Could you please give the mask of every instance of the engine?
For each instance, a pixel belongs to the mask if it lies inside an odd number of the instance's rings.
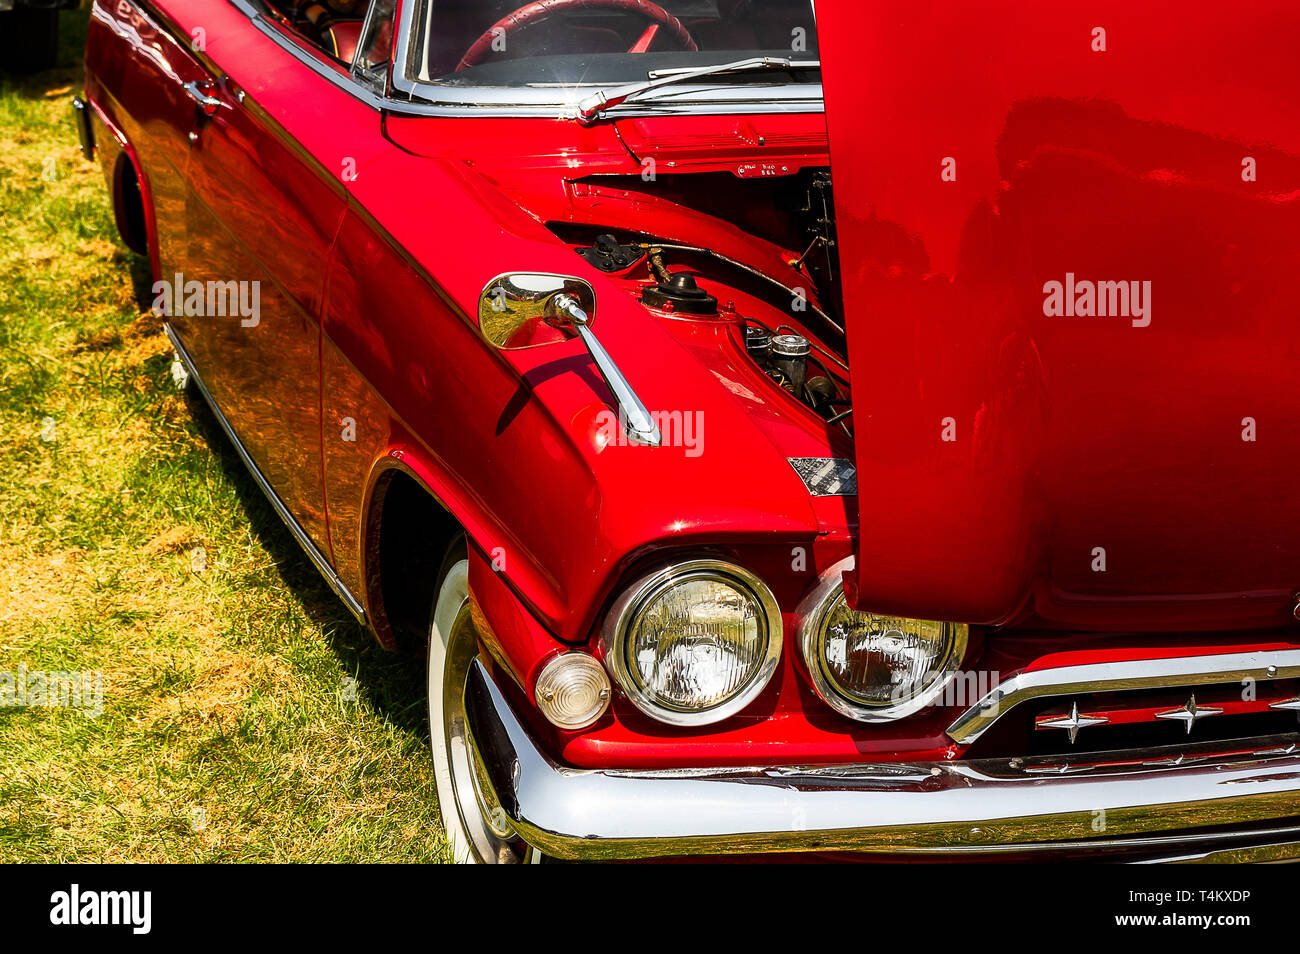
[[[653,313],[667,318],[735,322],[740,330],[737,343],[775,386],[790,395],[832,427],[851,435],[851,406],[830,171],[815,168],[779,180],[747,182],[707,175],[663,176],[657,183],[636,182],[633,187],[686,206],[695,215],[713,215],[755,236],[759,250],[770,248],[773,254],[742,261],[741,253],[728,254],[706,242],[668,236],[549,223],[590,265],[627,283],[628,291]],[[749,190],[748,201],[736,202],[737,190]],[[632,184],[619,180],[620,190]]]

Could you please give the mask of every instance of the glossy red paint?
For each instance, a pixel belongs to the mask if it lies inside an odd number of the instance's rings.
[[[796,605],[821,574],[850,554],[859,514],[854,500],[812,497],[787,463],[787,457],[854,457],[853,441],[774,388],[744,352],[741,322],[731,315],[695,320],[652,312],[637,299],[649,280],[643,270],[607,276],[577,256],[578,234],[616,231],[718,251],[789,289],[809,285],[794,263],[805,247],[763,218],[772,190],[800,171],[828,164],[826,124],[820,113],[627,119],[588,127],[555,118],[405,116],[381,110],[328,80],[340,71],[316,52],[278,28],[255,29],[238,7],[198,0],[98,0],[88,57],[88,95],[99,114],[118,117],[121,141],[138,154],[164,278],[260,280],[264,289],[259,327],[241,328],[238,318],[173,321],[218,406],[387,646],[375,537],[383,481],[399,471],[430,491],[470,539],[472,595],[486,631],[484,653],[547,750],[573,766],[650,767],[947,759],[961,755],[943,733],[956,709],[940,707],[895,725],[862,725],[837,716],[812,690],[794,641]],[[1019,628],[986,640],[977,630],[965,666],[1009,675],[1066,651],[1081,659],[1112,659],[1163,646],[1172,655],[1196,642],[1167,636],[1106,636],[1094,632],[1125,621],[1126,628],[1189,628],[1189,609],[1175,601],[1116,617],[1112,597],[1182,588],[1218,569],[1260,572],[1270,594],[1280,583],[1269,568],[1285,564],[1286,533],[1275,529],[1267,553],[1186,557],[1168,511],[1156,527],[1175,535],[1155,544],[1137,533],[1143,517],[1161,517],[1143,490],[1111,482],[1120,475],[1169,478],[1174,464],[1110,473],[1078,466],[1106,429],[1123,432],[1127,449],[1152,440],[1150,428],[1120,428],[1124,403],[1105,396],[1095,415],[1071,418],[1083,440],[1073,447],[1042,420],[1047,382],[1031,375],[1037,338],[1019,328],[1020,310],[999,305],[1012,287],[989,239],[964,273],[958,232],[979,202],[1008,216],[1000,186],[976,160],[954,212],[949,196],[909,180],[864,183],[840,168],[885,161],[859,134],[917,127],[930,136],[927,118],[907,119],[911,99],[875,74],[842,108],[849,159],[836,166],[848,262],[894,257],[887,279],[848,288],[854,316],[867,295],[893,295],[898,308],[874,308],[851,332],[870,579],[859,582],[861,599],[926,618],[1016,619]],[[721,554],[749,568],[772,586],[785,617],[785,653],[769,687],[745,714],[703,730],[676,730],[650,720],[621,698],[590,731],[560,734],[531,705],[534,679],[557,651],[594,648],[593,638],[614,595],[633,575],[680,554]],[[611,398],[576,341],[524,352],[495,352],[476,326],[479,294],[510,269],[575,275],[590,282],[598,297],[594,328],[650,409],[700,415],[704,447],[620,447],[600,440],[599,419]],[[1139,336],[1152,328],[1098,332],[1106,343],[1054,339],[1045,352],[1061,386],[1078,384],[1108,348],[1124,368],[1158,356]],[[703,267],[682,267],[738,314],[818,335],[768,294]],[[1079,574],[1054,571],[1093,527],[1108,532],[1115,592],[1080,589]],[[978,438],[947,459],[906,428],[987,405]],[[1235,546],[1264,532],[1259,519],[1277,486],[1244,503],[1251,522],[1200,513],[1202,523]],[[872,233],[857,201],[880,204],[880,214],[934,238],[927,263],[895,227]],[[1250,606],[1226,610],[1206,602],[1194,628],[1280,621]],[[210,121],[173,89],[187,77],[212,80],[222,104]],[[1013,161],[1034,215],[1036,243],[1054,250],[1041,217],[1052,203]],[[1287,632],[1213,637],[1235,647],[1290,644]],[[1189,357],[1199,371],[1224,338],[1205,330]],[[969,119],[972,147],[988,150],[1002,127]],[[1259,447],[1258,473],[1284,474],[1276,444]],[[997,70],[968,79],[968,100],[1004,83]],[[862,24],[823,39],[829,57],[839,44],[862,40]],[[934,363],[934,328],[957,334]],[[1056,594],[1078,593],[1106,612],[1087,612]],[[948,302],[983,316],[962,328]],[[196,26],[206,30],[201,52],[183,41]],[[1259,406],[1278,414],[1290,408],[1278,393]],[[1221,487],[1242,474],[1225,454]],[[1170,388],[1177,375],[1166,367],[1146,370]],[[1047,633],[1039,624],[1079,624],[1069,635]],[[1183,505],[1206,481],[1170,493]],[[661,175],[652,188],[642,176],[650,160]],[[1131,569],[1135,554],[1153,567],[1145,576]],[[970,286],[940,279],[975,271]],[[908,219],[914,199],[932,219]],[[1292,346],[1284,341],[1268,362],[1281,363]]]
[[[170,269],[184,240],[185,178],[188,161],[188,135],[195,120],[193,102],[183,91],[183,83],[203,79],[202,66],[163,24],[161,17],[125,0],[115,0],[93,7],[87,46],[87,96],[97,118],[122,146],[139,171],[141,186],[148,198],[146,216],[151,233],[152,263],[156,276]],[[104,169],[111,188],[115,188],[116,166]]]
[[[558,120],[386,118],[325,81],[282,45],[251,26],[236,7],[170,0],[165,8],[104,1],[95,13],[118,37],[131,35],[130,22],[149,22],[164,57],[105,39],[90,52],[91,97],[115,104],[139,86],[125,79],[158,63],[158,86],[190,78],[213,81],[222,105],[210,120],[197,118],[192,104],[147,132],[148,150],[169,155],[168,220],[186,228],[161,236],[163,278],[261,280],[262,326],[176,315],[172,321],[219,405],[265,475],[349,588],[371,605],[376,595],[367,561],[371,490],[388,463],[398,460],[448,508],[483,553],[501,553],[504,581],[532,617],[506,634],[542,625],[560,642],[585,643],[613,589],[632,566],[660,554],[778,539],[785,550],[817,544],[830,563],[846,554],[844,501],[810,501],[781,454],[824,455],[833,440],[821,426],[776,412],[755,396],[764,384],[745,354],[734,323],[655,319],[633,299],[639,284],[593,271],[540,221],[636,228],[655,235],[682,235],[759,268],[801,278],[788,264],[798,251],[758,241],[724,220],[630,188],[584,181],[595,175],[639,178],[647,159],[731,175],[737,163],[795,165],[791,153],[810,146],[802,164],[824,163],[824,130],[818,115],[639,121],[626,130],[638,153],[631,153],[612,123],[591,129]],[[596,422],[610,400],[579,344],[502,355],[485,346],[473,316],[481,289],[509,267],[580,274],[598,288],[601,338],[652,408],[699,414],[721,453],[695,456],[682,447],[646,452],[599,443]],[[209,38],[203,51],[181,49],[177,40],[201,25]],[[535,646],[510,646],[524,672],[536,671]],[[726,296],[751,315],[771,307],[738,291]],[[801,571],[790,605],[826,564],[812,563]],[[649,488],[674,485],[671,503],[646,497]],[[354,442],[339,439],[348,419],[355,423]],[[162,101],[185,105],[170,87]],[[130,70],[97,65],[112,58]]]
[[[1300,260],[1300,127],[1292,118],[1300,87],[1292,42],[1300,32],[1300,7],[1280,0],[1230,8],[1208,2],[1047,5],[1017,0],[975,6],[925,2],[902,6],[818,0],[828,115],[850,323],[850,364],[872,371],[855,379],[862,496],[856,602],[877,611],[993,624],[1016,623],[1075,629],[1207,630],[1283,625],[1300,581],[1299,502],[1289,477],[1300,463],[1293,282]],[[1149,281],[1146,317],[1048,317],[1047,282]]]
[[[436,468],[461,485],[446,503],[463,524],[481,528],[480,547],[486,552],[502,548],[507,578],[544,623],[565,641],[587,640],[605,599],[631,562],[651,551],[690,548],[740,536],[806,542],[823,530],[794,471],[772,451],[773,433],[738,406],[731,388],[680,339],[694,323],[656,321],[610,278],[589,267],[540,223],[467,164],[393,151],[350,186],[361,210],[355,223],[345,222],[337,254],[365,256],[350,271],[362,291],[342,301],[366,304],[365,318],[333,315],[333,296],[323,324],[327,341],[343,345],[355,370],[366,380],[382,379],[394,414],[436,451]],[[464,313],[496,276],[512,267],[580,275],[593,283],[600,300],[595,327],[649,407],[701,413],[708,432],[726,441],[719,473],[708,454],[693,458],[684,447],[666,447],[644,455],[636,447],[598,446],[598,418],[608,407],[605,391],[578,341],[530,351],[499,353],[484,348],[474,320]],[[585,134],[572,123],[516,121],[508,138],[518,142]],[[430,223],[459,222],[457,243],[429,247]],[[672,484],[672,502],[643,506],[648,488]],[[419,181],[423,188],[411,194],[391,189],[391,181]],[[719,347],[739,357],[739,343],[728,340]]]

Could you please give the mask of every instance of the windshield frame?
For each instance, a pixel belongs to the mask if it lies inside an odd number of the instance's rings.
[[[483,115],[531,117],[569,115],[583,99],[599,89],[626,84],[589,83],[566,86],[469,86],[420,81],[416,69],[418,17],[434,0],[400,0],[389,87],[389,98],[406,101],[419,113],[456,116]],[[781,112],[825,112],[822,82],[779,82],[769,75],[755,74],[755,81],[739,83],[725,77],[663,88],[652,97],[630,101],[617,107],[619,116],[751,114]],[[719,64],[735,58],[734,51],[719,51]]]

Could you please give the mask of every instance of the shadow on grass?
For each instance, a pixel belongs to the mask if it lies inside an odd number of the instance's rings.
[[[310,620],[318,626],[347,673],[356,677],[358,693],[372,708],[402,730],[428,740],[425,676],[423,661],[410,653],[384,651],[370,632],[357,623],[320,574],[267,499],[222,428],[215,415],[195,386],[186,392],[186,402],[199,433],[218,458],[223,472],[232,484],[255,535],[274,562],[285,586],[296,596]]]
[[[135,302],[139,311],[143,313],[152,311],[154,301],[153,282],[151,264],[148,257],[128,250],[123,246],[122,253],[128,267]]]

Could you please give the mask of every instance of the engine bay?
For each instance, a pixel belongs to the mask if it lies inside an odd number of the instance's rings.
[[[624,177],[592,177],[588,185],[644,193],[690,210],[692,216],[714,216],[772,246],[776,254],[760,264],[733,257],[702,241],[618,229],[553,222],[547,225],[591,266],[626,284],[628,292],[652,314],[665,320],[727,323],[735,327],[733,342],[777,390],[791,397],[831,429],[852,437],[852,407],[845,340],[830,170],[815,168],[778,178],[744,180],[726,173],[665,176],[649,181]]]

